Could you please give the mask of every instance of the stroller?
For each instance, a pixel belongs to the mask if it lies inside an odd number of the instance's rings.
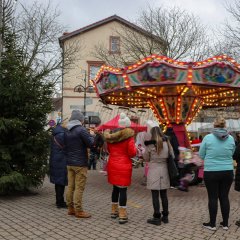
[[[199,156],[198,152],[196,152],[193,150],[183,147],[179,147],[179,153],[180,151],[179,160],[179,167],[181,170],[181,174],[180,184],[178,188],[179,190],[188,192],[188,187],[191,182],[193,182],[193,179],[192,172],[194,172],[196,176],[194,177],[198,178],[198,174],[197,173],[199,168],[203,165],[203,161]]]

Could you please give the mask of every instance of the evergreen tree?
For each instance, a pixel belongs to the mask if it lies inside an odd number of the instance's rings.
[[[47,115],[52,109],[51,98],[53,91],[53,85],[31,70],[31,68],[24,65],[24,57],[18,44],[18,36],[14,31],[11,22],[13,15],[13,8],[12,1],[3,1],[2,16],[2,22],[0,30],[2,42],[2,49],[0,63],[0,194],[5,194],[17,191],[22,191],[32,187],[36,187],[42,184],[47,168],[49,138],[48,133],[45,129],[46,123]]]

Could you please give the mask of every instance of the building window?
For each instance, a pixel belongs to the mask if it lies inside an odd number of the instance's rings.
[[[120,53],[120,37],[112,36],[110,36],[110,53],[113,54]]]
[[[96,76],[97,73],[101,67],[104,63],[105,62],[99,61],[87,61],[88,65],[88,72],[89,80],[93,80]]]

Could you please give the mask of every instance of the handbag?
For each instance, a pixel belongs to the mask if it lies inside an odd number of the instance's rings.
[[[169,156],[168,154],[167,162],[168,172],[170,179],[171,180],[176,178],[179,174],[179,173],[174,160],[174,155],[172,147],[169,141],[170,140],[167,140],[168,148]]]

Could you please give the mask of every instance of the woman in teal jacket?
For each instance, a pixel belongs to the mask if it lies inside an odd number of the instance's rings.
[[[228,132],[225,128],[226,126],[226,122],[224,118],[220,117],[214,121],[214,128],[211,134],[206,135],[203,140],[200,147],[199,153],[200,157],[204,160],[204,179],[208,194],[208,205],[210,218],[210,222],[206,223],[203,223],[203,227],[207,228],[214,231],[216,230],[216,220],[218,205],[218,198],[220,203],[223,220],[220,224],[224,230],[228,230],[228,223],[230,208],[229,198],[228,197],[230,188],[233,181],[233,158],[232,158],[235,148],[235,144],[234,139]]]

